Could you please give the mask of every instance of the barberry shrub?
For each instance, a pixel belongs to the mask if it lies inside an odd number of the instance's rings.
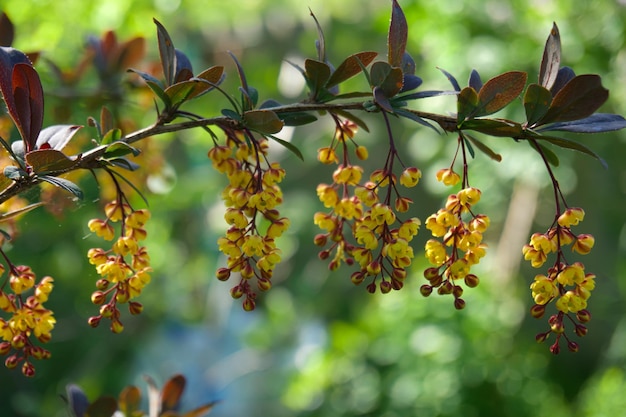
[[[28,256],[10,252],[10,241],[20,238],[20,218],[43,205],[55,212],[53,197],[32,201],[31,189],[58,190],[83,200],[85,186],[98,184],[102,200],[102,215],[89,221],[86,227],[104,243],[85,254],[97,274],[91,298],[95,312],[84,320],[94,328],[106,321],[113,333],[123,332],[124,308],[133,316],[142,313],[141,294],[148,290],[153,272],[145,227],[150,218],[149,199],[144,196],[145,171],[158,168],[138,165],[139,147],[167,133],[191,130],[207,139],[206,160],[223,178],[222,196],[225,233],[216,243],[225,260],[215,273],[218,280],[230,282],[230,296],[240,300],[244,311],[254,310],[263,293],[272,289],[274,273],[282,266],[281,238],[293,221],[281,212],[285,204],[281,187],[290,175],[273,156],[271,144],[283,147],[302,160],[304,147],[295,141],[285,141],[278,136],[282,129],[328,121],[332,127],[315,155],[320,164],[332,167],[332,175],[321,177],[315,191],[320,205],[312,220],[319,230],[311,245],[318,247],[318,257],[334,272],[344,265],[352,270],[345,277],[371,294],[402,290],[407,281],[423,281],[419,291],[425,297],[435,294],[449,296],[455,309],[466,308],[465,291],[481,283],[475,267],[489,252],[483,236],[490,226],[490,215],[481,210],[481,200],[490,199],[470,181],[469,166],[478,152],[497,163],[508,163],[483,138],[509,140],[534,150],[553,186],[554,218],[547,230],[534,233],[519,252],[539,273],[529,279],[533,318],[548,316],[547,329],[536,336],[541,343],[555,334],[549,350],[556,355],[563,344],[574,353],[579,347],[573,336],[585,336],[590,318],[589,301],[597,278],[580,259],[592,251],[595,241],[590,230],[577,231],[586,214],[583,208],[567,202],[555,172],[562,148],[604,160],[585,144],[562,136],[561,132],[593,134],[624,129],[626,120],[618,115],[597,112],[609,96],[597,74],[581,74],[562,64],[560,34],[556,24],[551,28],[539,64],[537,82],[530,82],[525,71],[509,71],[484,80],[474,69],[465,87],[448,70],[440,70],[452,87],[445,90],[422,90],[422,79],[415,73],[416,63],[407,48],[408,23],[397,0],[392,1],[386,56],[373,51],[358,51],[332,64],[322,28],[312,13],[318,31],[317,54],[294,66],[306,81],[307,97],[287,105],[266,97],[249,83],[246,71],[231,52],[238,87],[234,92],[224,89],[225,68],[218,64],[197,72],[161,22],[154,20],[160,61],[156,70],[143,63],[145,45],[141,37],[120,43],[112,31],[89,42],[89,56],[73,74],[60,74],[68,85],[78,81],[88,63],[93,63],[102,86],[124,98],[122,78],[127,70],[142,99],[154,102],[154,121],[143,129],[118,118],[104,105],[84,125],[60,124],[44,127],[44,90],[34,63],[39,56],[11,48],[5,21],[0,58],[0,89],[15,131],[0,140],[3,149],[0,194],[2,213],[0,307],[0,351],[8,368],[19,367],[25,376],[35,375],[34,360],[52,356],[43,346],[52,338],[56,320],[45,304],[54,295],[52,278],[28,266]],[[400,152],[393,125],[403,118],[419,129],[431,129],[456,145],[447,165],[435,168],[435,178],[450,192],[435,213],[411,214],[420,210],[416,192],[425,169]],[[380,119],[386,128],[379,140],[386,145],[384,154],[372,154],[361,137],[368,135],[370,119]],[[446,115],[416,109],[414,103],[445,95],[457,102]],[[187,111],[186,103],[217,98],[228,103],[218,115]],[[520,107],[521,120],[498,118],[494,114],[510,106]],[[429,266],[418,275],[413,264],[417,256],[425,256]],[[360,87],[346,89],[346,81],[361,77]],[[418,235],[427,235],[422,243],[415,243]],[[76,139],[88,134],[89,142]],[[81,177],[91,172],[93,181]]]

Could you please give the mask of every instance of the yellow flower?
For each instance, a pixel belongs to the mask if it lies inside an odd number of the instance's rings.
[[[325,147],[318,149],[317,157],[320,162],[324,164],[329,164],[338,163],[338,158],[334,149],[329,147]]]
[[[444,185],[449,186],[454,186],[460,182],[460,176],[450,168],[445,169],[441,169],[436,173],[436,177],[439,182],[443,182]]]
[[[402,173],[400,177],[400,184],[408,188],[413,187],[417,185],[422,175],[421,171],[415,167],[407,167]]]
[[[532,291],[532,295],[534,300],[536,304],[543,305],[547,303],[552,299],[558,295],[558,288],[554,282],[544,275],[539,274],[535,276],[535,281],[531,284],[530,288]]]
[[[325,184],[319,184],[316,189],[318,197],[325,207],[330,208],[335,207],[339,200],[339,197],[335,188],[329,185]]]
[[[560,215],[557,221],[560,226],[564,227],[568,227],[578,225],[578,223],[584,219],[585,213],[582,208],[568,208],[564,213]]]
[[[433,239],[431,239],[426,242],[425,249],[425,255],[430,263],[435,266],[440,266],[444,264],[447,259],[447,255],[446,250],[442,243]]]
[[[94,233],[98,236],[104,239],[109,241],[113,239],[115,234],[113,229],[111,225],[107,221],[99,219],[91,219],[88,223],[88,228]]]

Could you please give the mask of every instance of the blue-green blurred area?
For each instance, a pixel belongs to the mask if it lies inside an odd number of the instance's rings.
[[[53,275],[56,285],[49,303],[58,321],[49,345],[53,359],[37,363],[37,377],[27,380],[16,370],[0,369],[0,416],[66,416],[61,396],[67,383],[78,383],[92,399],[100,395],[116,395],[130,383],[146,389],[141,375],[148,374],[161,383],[178,372],[189,378],[182,410],[219,399],[212,416],[509,416],[618,416],[624,413],[626,322],[624,315],[626,261],[624,133],[577,137],[607,161],[608,170],[591,158],[560,150],[561,164],[556,172],[570,205],[584,207],[587,215],[577,232],[594,234],[597,246],[584,260],[587,270],[597,274],[597,287],[589,303],[593,318],[578,354],[550,355],[547,344],[535,344],[534,335],[547,329],[545,319],[532,320],[527,312],[532,302],[528,287],[536,272],[521,262],[521,247],[532,233],[546,231],[554,217],[550,181],[538,156],[525,144],[499,138],[484,138],[504,159],[499,164],[478,153],[469,170],[472,185],[483,190],[477,210],[492,217],[488,253],[478,270],[482,285],[465,293],[466,309],[458,312],[448,297],[423,298],[419,293],[425,261],[421,249],[429,234],[424,228],[415,240],[416,261],[403,290],[386,295],[372,295],[350,283],[347,267],[331,273],[317,257],[312,215],[323,208],[314,193],[318,182],[331,182],[332,168],[316,164],[316,150],[330,142],[334,125],[321,121],[312,125],[282,131],[280,136],[302,149],[304,162],[278,146],[271,154],[287,170],[281,213],[291,218],[291,231],[279,241],[285,261],[276,271],[272,290],[259,296],[257,311],[247,314],[229,296],[230,285],[213,278],[222,261],[215,241],[225,229],[220,195],[226,180],[213,170],[206,156],[212,139],[200,129],[151,139],[150,145],[162,150],[164,164],[147,178],[151,215],[147,242],[156,272],[140,300],[146,307],[141,317],[122,316],[126,329],[121,335],[112,335],[104,325],[92,330],[85,322],[97,309],[88,301],[97,277],[85,254],[89,248],[104,244],[87,230],[87,220],[101,216],[96,182],[86,177],[80,180],[87,196],[81,204],[61,196],[66,209],[60,216],[39,208],[21,219],[21,234],[7,253],[15,263],[29,263],[38,275]],[[100,111],[79,98],[66,102],[46,58],[67,71],[78,63],[88,36],[100,37],[105,30],[114,29],[120,42],[139,35],[147,38],[147,62],[158,60],[154,17],[169,30],[175,45],[189,56],[196,72],[213,65],[225,65],[228,74],[223,88],[237,95],[237,75],[227,51],[233,51],[262,100],[296,101],[306,97],[300,75],[287,61],[301,65],[305,57],[315,58],[317,32],[309,7],[325,31],[328,58],[336,65],[349,55],[366,49],[385,54],[391,2],[379,0],[233,0],[78,1],[4,0],[0,5],[16,26],[15,48],[43,53],[37,66],[48,94],[46,124],[56,123],[51,109],[63,102],[71,123],[82,124]],[[409,49],[426,89],[451,89],[439,66],[465,83],[472,69],[478,70],[484,80],[508,70],[527,70],[531,82],[536,79],[544,44],[554,21],[560,26],[564,63],[579,73],[599,73],[612,96],[600,111],[626,114],[626,6],[624,1],[400,1],[409,22]],[[421,168],[425,176],[412,194],[416,214],[423,220],[443,203],[447,190],[433,178],[436,171],[451,164],[457,139],[397,119],[392,130],[405,160]],[[375,114],[367,119],[371,132],[358,131],[357,140],[370,149],[367,171],[380,167],[388,137]],[[133,96],[115,107],[116,116],[134,121],[136,129],[154,122],[154,115]],[[229,105],[225,99],[213,92],[187,108],[210,117]],[[453,96],[421,100],[415,108],[433,112],[455,112]],[[98,83],[92,69],[83,78],[86,94]],[[364,77],[354,77],[344,89],[367,89]],[[521,102],[498,116],[523,118]],[[128,74],[123,82],[138,83],[138,77]]]

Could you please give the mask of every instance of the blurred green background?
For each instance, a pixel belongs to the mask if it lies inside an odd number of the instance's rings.
[[[557,173],[570,205],[584,207],[588,215],[577,231],[594,234],[597,246],[583,261],[599,278],[589,307],[594,317],[576,355],[565,351],[555,358],[533,336],[546,328],[544,320],[529,319],[530,295],[528,287],[536,272],[521,262],[521,247],[533,231],[544,232],[553,219],[552,195],[544,169],[530,148],[502,139],[485,139],[505,159],[499,164],[479,154],[470,166],[471,184],[482,189],[484,198],[476,208],[492,217],[488,256],[480,266],[481,286],[466,292],[467,309],[457,313],[448,298],[419,296],[426,229],[416,239],[415,271],[401,292],[372,296],[351,284],[347,268],[332,273],[315,257],[313,214],[322,208],[314,193],[317,182],[330,181],[332,169],[315,163],[315,150],[331,141],[332,125],[322,122],[282,133],[305,153],[305,162],[278,148],[273,155],[286,168],[284,214],[292,219],[292,227],[281,243],[285,261],[276,274],[274,289],[261,295],[256,312],[246,313],[228,296],[229,284],[218,282],[213,275],[221,260],[215,242],[224,229],[219,195],[225,183],[212,169],[206,155],[211,138],[197,130],[156,138],[151,145],[163,150],[165,169],[148,177],[151,219],[147,243],[156,273],[142,297],[146,312],[139,317],[124,317],[125,333],[113,336],[105,326],[91,330],[85,320],[96,312],[89,300],[97,276],[85,258],[88,248],[103,244],[87,232],[87,220],[100,216],[96,183],[86,178],[81,182],[88,197],[78,205],[66,200],[67,210],[59,217],[40,209],[22,218],[22,233],[8,253],[15,263],[29,263],[39,275],[52,275],[57,283],[49,304],[58,320],[51,343],[52,359],[37,364],[37,377],[27,380],[18,372],[0,368],[0,416],[66,416],[60,395],[68,383],[78,383],[92,399],[100,395],[116,395],[129,383],[145,388],[142,375],[147,374],[162,382],[177,372],[189,378],[183,409],[220,399],[213,416],[514,416],[619,416],[626,410],[626,321],[624,317],[626,254],[625,204],[626,196],[625,135],[620,132],[579,138],[609,162],[607,171],[593,159],[564,151]],[[229,2],[209,0],[97,1],[4,0],[0,5],[16,26],[15,48],[43,51],[38,66],[47,96],[47,124],[56,123],[49,108],[66,105],[72,123],[85,124],[87,116],[99,113],[79,99],[65,101],[46,58],[67,70],[77,65],[87,38],[114,28],[120,42],[135,36],[146,36],[148,61],[158,57],[153,16],[165,25],[177,46],[191,57],[196,72],[215,64],[227,66],[226,89],[236,91],[236,73],[225,51],[234,52],[262,97],[287,102],[305,97],[298,73],[285,62],[315,57],[316,30],[308,8],[314,12],[325,31],[329,58],[336,65],[349,54],[370,49],[385,54],[390,2],[379,0],[236,0]],[[486,79],[508,70],[524,70],[535,81],[544,43],[554,20],[560,26],[564,63],[580,73],[599,73],[612,96],[601,111],[626,114],[626,2],[620,1],[400,1],[409,22],[409,52],[414,56],[426,90],[451,88],[437,67],[448,70],[464,83],[473,67]],[[441,205],[447,191],[434,180],[434,173],[451,162],[455,140],[409,123],[396,122],[393,129],[404,152],[425,174],[413,196],[418,215],[424,219]],[[116,106],[118,116],[147,127],[155,116],[131,98]],[[369,147],[371,156],[384,152],[385,134],[378,120],[371,119],[371,133],[359,132],[358,140]],[[227,102],[212,94],[190,108],[205,115],[216,115]],[[456,110],[453,97],[417,102],[418,109],[443,113]],[[92,92],[97,79],[92,69],[78,87]],[[365,81],[358,76],[349,86],[364,89]],[[521,104],[502,116],[520,117]],[[366,168],[379,167],[372,156]]]

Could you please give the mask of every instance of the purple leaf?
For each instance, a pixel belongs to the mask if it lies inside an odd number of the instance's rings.
[[[19,63],[14,66],[12,74],[12,91],[15,108],[15,114],[17,117],[14,121],[24,141],[27,153],[35,148],[37,139],[43,124],[43,89],[38,74],[30,64]]]
[[[599,133],[620,130],[626,127],[626,119],[619,115],[614,114],[598,113],[583,119],[572,121],[552,124],[541,128],[537,131],[565,131],[577,133]]]

